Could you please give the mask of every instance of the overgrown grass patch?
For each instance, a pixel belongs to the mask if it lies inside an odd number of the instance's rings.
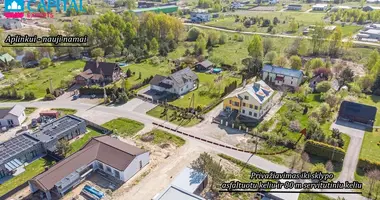
[[[36,110],[38,109],[35,107],[26,107],[25,110],[25,114],[28,115],[32,114],[32,113]]]
[[[180,137],[162,130],[158,129],[155,129],[151,131],[140,136],[140,139],[144,141],[144,139],[150,139],[151,136],[152,140],[152,143],[160,145],[167,143],[171,143],[178,147],[179,147],[185,144],[185,140]]]
[[[146,113],[149,115],[163,120],[166,120],[174,124],[182,126],[187,127],[193,126],[201,122],[201,120],[194,117],[190,119],[183,119],[178,116],[176,118],[172,117],[174,112],[174,110],[168,109],[166,115],[163,115],[164,108],[161,106],[157,106]],[[178,111],[177,114],[179,115]]]
[[[144,128],[144,124],[136,121],[125,118],[119,118],[112,120],[102,125],[104,127],[114,131],[114,134],[119,135],[123,137],[128,137],[132,136]]]
[[[66,115],[72,115],[76,113],[78,111],[74,109],[62,108],[54,108],[50,110],[54,110],[60,112],[60,117],[62,117]]]
[[[7,84],[12,85],[13,83],[19,95],[24,95],[24,91],[33,92],[37,98],[41,98],[45,96],[46,90],[49,86],[51,78],[53,88],[57,88],[61,86],[62,81],[67,80],[73,80],[74,76],[80,73],[83,69],[85,62],[80,60],[70,61],[58,62],[54,64],[57,66],[50,66],[45,69],[40,69],[39,67],[33,68],[15,68],[8,72],[3,72],[6,78],[2,81],[0,81],[0,84]]]

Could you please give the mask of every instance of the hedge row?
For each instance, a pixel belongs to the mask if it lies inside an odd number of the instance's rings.
[[[373,161],[361,158],[360,158],[358,162],[358,163],[357,167],[363,169],[363,171],[372,170],[372,169],[376,169],[380,170],[380,162]]]
[[[307,140],[305,144],[305,148],[304,150],[308,153],[317,156],[325,158],[329,160],[331,160],[339,162],[343,162],[343,160],[345,156],[345,151],[341,148],[330,145],[323,143],[311,140]]]
[[[79,93],[82,95],[94,95],[92,94],[99,95],[103,95],[104,93],[104,89],[102,88],[96,88],[86,87],[82,87],[80,88],[79,89]],[[106,94],[108,95],[112,94],[113,89],[111,88],[106,88]]]

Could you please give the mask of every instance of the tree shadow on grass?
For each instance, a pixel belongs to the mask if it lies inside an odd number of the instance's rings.
[[[328,161],[328,159],[313,155],[309,155],[310,157],[310,163],[314,165],[319,164],[317,163],[321,163],[325,165]],[[333,172],[337,173],[342,171],[343,166],[343,162],[340,162],[334,161],[332,162],[334,167]]]

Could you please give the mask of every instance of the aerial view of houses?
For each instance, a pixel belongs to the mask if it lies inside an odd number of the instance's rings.
[[[322,0],[318,1],[250,0],[221,1],[213,0],[144,1],[88,0],[68,6],[62,4],[46,7],[43,2],[25,1],[24,12],[6,12],[18,7],[12,2],[2,1],[4,12],[0,18],[3,42],[0,49],[0,199],[51,200],[65,199],[160,200],[239,200],[243,199],[322,200],[374,200],[380,198],[380,115],[376,113],[380,108],[380,11],[377,0],[357,1],[342,1]],[[287,178],[265,174],[290,175],[309,174],[304,172],[329,176],[327,180]],[[11,44],[4,39],[11,36],[22,38],[26,35],[45,39],[34,43],[20,40]],[[86,37],[84,43],[52,40],[59,38],[70,38],[74,41],[78,37]],[[332,190],[324,184],[341,184],[346,187]]]

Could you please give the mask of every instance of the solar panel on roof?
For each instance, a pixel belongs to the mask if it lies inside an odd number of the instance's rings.
[[[17,163],[13,160],[9,162],[11,163],[11,164],[17,168],[18,167],[19,167],[18,163]]]
[[[5,164],[5,166],[8,171],[12,171],[12,168],[7,164]]]
[[[19,159],[14,159],[14,161],[18,164],[19,164],[20,167],[22,165],[21,161],[17,160]]]
[[[10,162],[7,163],[10,168],[15,169],[17,167],[14,165]]]

